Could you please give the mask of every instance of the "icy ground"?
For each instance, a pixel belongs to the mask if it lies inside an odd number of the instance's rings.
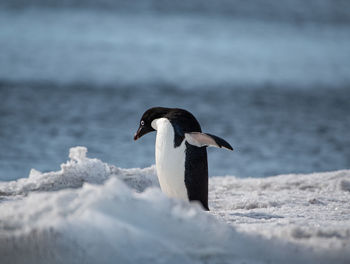
[[[350,170],[304,175],[284,175],[260,179],[241,179],[233,177],[210,177],[210,213],[202,211],[198,205],[170,199],[164,196],[159,189],[154,167],[142,169],[121,169],[98,160],[85,157],[87,148],[77,147],[70,150],[70,160],[61,165],[61,171],[44,173],[33,170],[28,178],[10,182],[0,182],[0,263],[7,263],[273,263],[350,263]]]

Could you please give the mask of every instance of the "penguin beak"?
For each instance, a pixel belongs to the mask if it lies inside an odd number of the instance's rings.
[[[134,139],[135,141],[140,138],[140,132],[142,128],[140,126],[139,128],[135,134],[134,135]]]
[[[140,126],[137,131],[134,135],[134,139],[135,141],[140,138],[146,133],[144,127],[142,126]]]
[[[150,132],[154,131],[154,129],[152,128],[150,128],[146,126],[140,126],[137,131],[134,135],[134,139],[135,141],[142,137],[144,135]]]

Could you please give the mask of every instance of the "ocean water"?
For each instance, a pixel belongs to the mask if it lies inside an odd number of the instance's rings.
[[[198,118],[204,131],[223,137],[235,148],[234,152],[209,148],[209,171],[211,176],[234,175],[240,177],[261,177],[286,173],[306,173],[350,168],[350,55],[349,8],[346,2],[312,1],[318,8],[315,14],[310,6],[298,1],[289,11],[277,4],[262,9],[254,0],[252,6],[238,5],[239,14],[229,11],[233,4],[222,1],[217,6],[198,8],[197,1],[190,1],[196,8],[190,6],[162,5],[158,8],[148,6],[99,8],[90,5],[80,6],[48,7],[38,1],[31,1],[29,5],[16,0],[13,5],[8,3],[0,12],[0,180],[8,180],[27,177],[31,168],[43,171],[52,171],[65,161],[70,147],[81,145],[88,147],[91,156],[123,168],[146,167],[154,163],[154,133],[146,136],[135,143],[132,139],[142,113],[148,108],[154,106],[180,107],[188,109]],[[280,10],[289,15],[280,16]]]

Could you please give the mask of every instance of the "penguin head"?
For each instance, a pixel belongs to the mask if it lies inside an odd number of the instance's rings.
[[[144,135],[155,130],[152,126],[152,121],[156,119],[161,118],[168,114],[171,109],[170,108],[158,107],[155,107],[148,109],[142,116],[139,127],[137,131],[134,136],[134,140],[138,139]]]
[[[154,126],[152,126],[152,122],[157,119],[161,118],[165,118],[169,120],[173,127],[175,135],[174,142],[175,147],[179,146],[184,139],[190,144],[199,147],[204,147],[211,146],[221,148],[225,148],[230,150],[234,150],[228,142],[221,138],[217,136],[210,134],[206,133],[202,133],[201,128],[199,123],[193,115],[185,109],[174,108],[154,107],[147,110],[143,115],[140,121],[140,125],[137,131],[134,136],[135,141],[144,135],[155,130]]]

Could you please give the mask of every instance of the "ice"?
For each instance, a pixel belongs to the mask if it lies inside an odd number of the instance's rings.
[[[349,182],[350,170],[302,175],[283,175],[261,179],[242,179],[231,176],[210,178],[210,213],[203,211],[197,203],[192,204],[168,198],[160,191],[154,167],[142,169],[122,169],[86,156],[87,150],[84,146],[70,149],[69,160],[61,166],[61,171],[43,173],[33,170],[28,178],[10,182],[0,182],[0,249],[1,263],[171,263],[350,263],[350,227]]]

